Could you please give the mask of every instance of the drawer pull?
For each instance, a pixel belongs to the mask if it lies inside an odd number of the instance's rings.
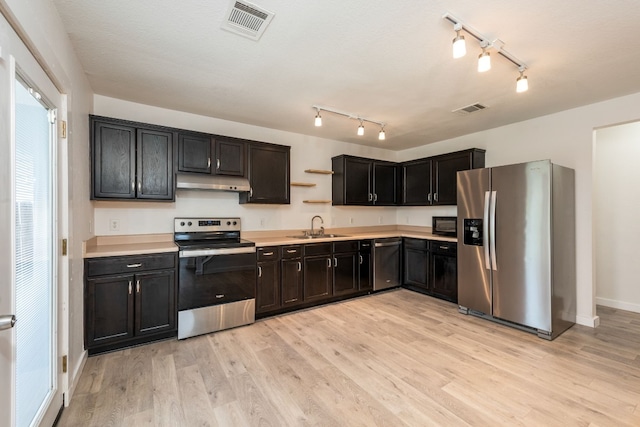
[[[439,246],[440,249],[447,250],[451,248],[448,246]]]
[[[287,250],[287,253],[291,254],[293,253],[297,253],[297,250],[295,249],[291,249]]]
[[[225,297],[225,295],[223,294],[216,294],[216,299],[221,299]]]
[[[274,252],[266,252],[262,254],[265,256],[270,256],[274,255]]]
[[[133,264],[127,264],[127,268],[135,268],[142,267],[142,263],[137,263]]]

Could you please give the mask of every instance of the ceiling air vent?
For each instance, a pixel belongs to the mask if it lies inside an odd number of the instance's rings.
[[[223,21],[222,28],[226,30],[246,37],[257,41],[261,37],[274,15],[274,14],[248,2],[233,1]]]
[[[454,113],[456,113],[462,115],[467,115],[487,108],[488,107],[479,103],[475,103],[470,105],[459,108],[452,111]]]

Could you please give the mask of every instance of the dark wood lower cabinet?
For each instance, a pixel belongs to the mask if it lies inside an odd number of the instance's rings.
[[[434,295],[447,300],[457,303],[457,257],[456,255],[457,247],[456,243],[450,242],[441,242],[431,241],[431,270],[430,279],[432,284],[431,289]]]
[[[372,252],[373,242],[369,240],[359,241],[358,264],[358,287],[359,291],[373,291],[373,263]]]
[[[176,270],[177,254],[159,254],[124,257],[109,257],[85,260],[85,347],[93,354],[173,336],[177,334],[177,274]]]
[[[282,303],[282,307],[300,304],[303,300],[303,285],[302,258],[296,259],[282,259],[282,277],[281,281]]]
[[[261,313],[275,310],[281,308],[280,289],[280,261],[257,262],[258,270],[256,292],[256,313]]]
[[[449,242],[419,239],[404,238],[404,277],[403,282],[404,286],[410,289],[453,302],[457,302],[457,243]]]
[[[332,261],[329,255],[325,256],[304,257],[304,300],[308,301],[325,298],[331,295],[332,291]]]

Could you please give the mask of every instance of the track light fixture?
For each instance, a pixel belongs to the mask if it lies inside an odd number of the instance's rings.
[[[527,91],[528,87],[527,77],[523,73],[528,68],[526,64],[504,49],[504,43],[499,38],[492,41],[473,28],[447,12],[443,16],[443,18],[453,24],[456,36],[453,40],[453,58],[460,58],[466,54],[466,47],[464,44],[464,36],[460,35],[461,30],[465,32],[477,40],[480,44],[482,51],[478,58],[478,72],[483,72],[488,71],[491,67],[491,62],[489,49],[495,49],[497,54],[514,64],[518,69],[520,75],[517,79],[516,92],[522,92]]]
[[[516,92],[520,93],[528,90],[528,82],[527,78],[524,74],[525,69],[522,66],[519,70],[520,75],[519,76],[516,80]]]
[[[357,136],[364,136],[364,122],[372,123],[380,126],[380,131],[378,137],[379,140],[385,140],[385,133],[384,129],[385,123],[365,118],[361,116],[337,110],[331,108],[314,105],[311,107],[316,110],[317,113],[315,119],[315,126],[322,126],[320,114],[321,110],[322,111],[328,112],[345,117],[351,119],[358,120],[360,123],[357,129]]]
[[[490,52],[485,51],[487,47],[486,43],[481,44],[482,49],[482,53],[478,56],[478,69],[477,67],[478,72],[485,72],[491,69],[491,67]]]
[[[455,59],[463,57],[466,55],[466,47],[464,35],[460,35],[460,31],[462,30],[462,26],[463,25],[459,24],[454,25],[454,29],[456,32],[456,36],[453,40],[453,58]]]
[[[317,113],[315,117],[315,121],[314,123],[316,127],[321,127],[322,125],[322,119],[320,115],[320,109],[317,109]]]

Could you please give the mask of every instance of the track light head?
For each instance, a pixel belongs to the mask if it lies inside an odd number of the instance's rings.
[[[364,129],[363,122],[364,121],[360,120],[360,124],[357,130],[357,135],[359,136],[363,136],[364,134]]]
[[[516,92],[519,93],[526,92],[528,89],[528,81],[527,76],[524,75],[524,68],[521,67],[519,70],[520,75],[519,76],[516,80]]]
[[[456,36],[453,40],[453,58],[455,59],[460,58],[466,55],[466,47],[464,35],[460,35],[460,31],[462,30],[462,25],[458,23],[453,27],[456,32]]]
[[[317,109],[317,116],[316,114],[314,123],[316,127],[321,127],[322,125],[322,119],[320,115],[320,109]]]
[[[380,131],[379,134],[378,139],[381,140],[385,140],[386,138],[385,132],[384,130],[384,126],[382,126]]]
[[[491,67],[490,52],[487,52],[485,47],[482,47],[482,52],[478,57],[478,72],[485,72],[491,69]]]

